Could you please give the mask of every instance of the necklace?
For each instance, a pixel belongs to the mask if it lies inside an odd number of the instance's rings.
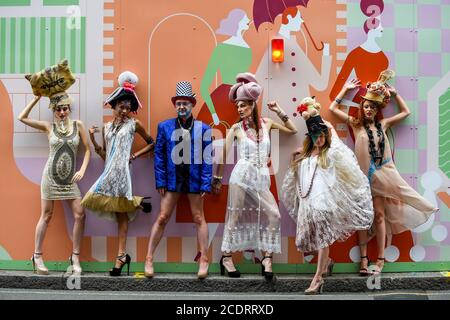
[[[385,140],[383,131],[380,122],[376,122],[375,126],[377,130],[378,142],[378,151],[377,148],[376,149],[373,133],[369,125],[365,123],[365,129],[369,139],[369,153],[374,163],[377,164],[381,165],[384,154],[385,146]]]
[[[113,121],[112,126],[112,130],[111,130],[113,135],[117,134],[123,126],[128,120],[128,118],[123,119],[125,120],[120,121],[116,121],[116,119]]]
[[[257,143],[261,142],[263,140],[264,136],[259,132],[258,134],[255,129],[251,128],[250,129],[249,123],[250,125],[250,121],[247,118],[242,121],[244,131],[245,131],[247,137],[253,141]],[[261,129],[263,124],[261,120]]]
[[[195,120],[193,117],[190,125],[188,129],[184,128],[181,123],[179,118],[177,118],[178,123],[180,127],[181,128],[183,133],[182,134],[182,138],[183,140],[188,139],[190,139],[190,132],[194,124]]]
[[[70,130],[71,120],[67,119],[67,121],[57,121],[56,124],[56,129],[59,134],[63,136],[67,136],[70,132]]]
[[[298,186],[298,191],[299,195],[302,199],[308,197],[312,189],[313,183],[318,165],[318,161],[317,161],[315,166],[313,174],[310,181],[308,189],[306,194],[304,196],[303,194],[301,186],[301,181],[299,181]],[[301,173],[301,178],[303,175],[303,170]],[[310,157],[309,160],[307,161],[310,161]],[[309,167],[309,162],[308,165]]]

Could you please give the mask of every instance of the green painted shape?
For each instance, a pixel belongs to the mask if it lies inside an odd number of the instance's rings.
[[[419,109],[418,102],[419,101],[414,101],[408,100],[406,102],[411,112],[410,116],[409,116],[400,123],[403,125],[410,125],[414,126],[417,124],[417,120],[419,116],[418,107]]]
[[[46,19],[45,17],[41,17],[40,20],[40,41],[39,45],[40,49],[40,59],[39,69],[44,69],[46,66],[45,58],[46,56],[45,44],[46,40]]]
[[[450,261],[443,261],[441,262],[410,262],[386,263],[383,270],[385,272],[429,272],[446,271],[450,270]],[[155,273],[196,273],[198,270],[198,264],[194,263],[154,263]],[[315,272],[317,264],[274,264],[273,269],[274,273],[283,274],[311,274]],[[0,270],[32,270],[31,261],[12,261],[0,260]],[[81,265],[85,272],[106,272],[111,268],[112,262],[82,262]],[[336,263],[332,272],[339,273],[356,273],[359,269],[359,263]],[[46,264],[50,271],[58,271],[62,272],[66,271],[69,265],[68,262],[52,261],[47,261]],[[243,273],[248,273],[259,274],[261,269],[259,264],[247,265],[249,264],[237,264],[237,268]],[[136,263],[131,263],[130,272],[144,272],[144,263],[138,262]],[[218,262],[210,265],[209,269],[210,273],[219,273],[220,270]]]
[[[0,74],[5,73],[6,68],[5,64],[6,48],[6,19],[4,18],[0,18]]]
[[[410,76],[416,74],[417,70],[416,71],[417,67],[418,56],[417,52],[396,52],[395,55],[395,72],[397,76]]]
[[[10,66],[9,64],[10,69],[10,73],[15,73],[16,71],[16,56],[15,52],[16,46],[16,19],[17,18],[14,17],[10,18],[10,48],[9,46],[10,52]]]
[[[450,222],[450,208],[449,208],[442,202],[441,201],[440,210],[440,221],[443,222]]]
[[[23,17],[21,17],[20,20],[20,65],[19,72],[21,73],[25,73],[25,56],[26,56],[25,52],[26,38],[25,39],[26,32],[25,34],[26,28],[26,19]]]
[[[440,79],[439,77],[420,77],[419,79],[419,83],[418,87],[419,91],[419,100],[421,101],[425,101],[428,99],[428,95],[429,91],[433,88]]]
[[[235,83],[236,74],[248,71],[252,60],[252,51],[250,48],[246,48],[234,45],[219,43],[214,49],[209,59],[208,64],[201,81],[200,90],[201,94],[211,113],[216,109],[211,98],[209,90],[217,72],[220,72],[222,79],[222,83],[231,85]]]
[[[422,233],[421,234],[420,245],[425,246],[440,246],[440,242],[437,242],[432,236],[432,228],[430,228],[430,229]]]
[[[74,28],[70,30],[70,47],[71,45],[69,64],[71,69],[74,70],[78,70],[77,59],[78,47],[77,49],[76,36],[77,30]]]
[[[55,56],[56,50],[56,18],[55,20],[54,18],[50,20],[50,59],[51,63],[55,63],[57,62]]]
[[[443,53],[441,54],[442,62],[442,74],[445,74],[450,71],[450,53]]]
[[[418,131],[418,143],[419,149],[427,149],[427,126],[425,125],[420,125]]]
[[[395,152],[395,163],[398,170],[401,174],[410,174],[417,173],[418,171],[418,160],[417,162],[418,156],[418,152],[417,150],[407,149],[397,149]]]
[[[79,51],[81,54],[80,59],[80,63],[79,70],[80,68],[80,73],[85,73],[86,67],[86,32],[81,32],[80,38],[80,47]],[[86,30],[86,17],[82,17],[81,20],[81,30]]]
[[[29,55],[30,63],[30,69],[26,71],[33,72],[37,71],[36,70],[36,39],[33,33],[30,36],[30,49],[29,47],[30,53],[30,57]],[[35,30],[36,28],[36,19],[37,18],[33,17],[30,22],[30,30]]]
[[[441,4],[442,0],[416,0],[417,2],[417,4]]]
[[[81,28],[70,30],[66,27],[67,18],[63,17],[8,17],[4,18],[0,17],[0,74],[5,73],[33,73],[51,65],[55,64],[64,58],[68,59],[70,63],[72,71],[76,73],[85,73],[86,67],[86,17],[81,17]]]
[[[441,42],[441,30],[435,29],[419,29],[418,32],[418,51],[421,52],[429,52],[440,53],[442,49]]]
[[[439,167],[446,176],[450,179],[450,87],[444,94],[439,97]]]
[[[417,6],[414,4],[396,4],[395,7],[395,26],[398,28],[410,28],[414,26],[417,15]]]
[[[442,246],[440,249],[440,259],[446,259],[450,260],[450,246]]]
[[[359,27],[363,28],[366,18],[362,13],[360,8],[360,4],[359,3],[355,3],[351,2],[353,3],[347,3],[347,26],[350,27]]]
[[[43,5],[46,6],[60,6],[75,5],[79,5],[79,0],[43,0]]]
[[[60,59],[62,60],[66,58],[66,28],[67,20],[65,17],[61,17],[61,23],[60,44],[59,42],[60,50]]]
[[[395,36],[395,29],[393,28],[383,28],[383,36],[377,40],[378,44],[382,48],[384,52],[394,52],[396,51],[396,47],[395,45],[396,41]]]
[[[3,260],[12,260],[11,256],[9,254],[5,248],[0,245],[0,261]]]
[[[450,27],[450,5],[441,5],[440,9],[441,15],[441,27],[444,28],[449,29]]]
[[[31,0],[0,0],[0,6],[30,6],[31,4]]]

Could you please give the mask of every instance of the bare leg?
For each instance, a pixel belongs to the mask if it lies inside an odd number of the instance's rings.
[[[118,224],[118,236],[119,240],[118,249],[118,256],[120,256],[126,253],[126,245],[128,229],[128,214],[126,213],[116,213],[116,216]],[[120,268],[123,263],[123,261],[116,259],[115,266],[116,268]]]
[[[318,252],[318,263],[316,273],[311,283],[309,288],[305,291],[305,293],[312,292],[317,292],[322,284],[323,282],[322,274],[325,266],[327,266],[329,257],[329,247],[325,247],[327,248],[320,249]]]
[[[357,232],[358,236],[359,245],[360,251],[360,258],[361,256],[360,265],[360,275],[370,274],[369,273],[368,266],[369,260],[367,254],[367,247],[369,239],[367,230],[361,230]]]
[[[198,194],[188,194],[188,198],[189,200],[194,223],[197,225],[197,236],[200,249],[201,256],[199,262],[200,266],[199,267],[198,278],[205,278],[208,273],[208,259],[207,255],[208,243],[208,227],[204,216],[203,205],[203,198]]]
[[[68,201],[71,206],[74,218],[73,235],[73,253],[71,257],[73,265],[74,272],[81,272],[81,268],[80,264],[79,257],[81,242],[84,232],[85,222],[86,218],[85,213],[81,205],[81,199],[75,199]]]
[[[272,265],[273,259],[271,258],[263,258],[263,261],[261,263],[264,265],[266,273],[267,272],[272,272]],[[273,253],[261,251],[263,257],[273,257]]]
[[[380,273],[384,265],[384,252],[386,243],[386,231],[385,214],[384,199],[381,197],[375,197],[373,202],[374,206],[375,216],[375,223],[376,233],[377,247],[378,257],[383,259],[377,259],[376,268],[375,273]]]
[[[152,277],[154,273],[153,266],[153,256],[156,249],[163,235],[165,227],[167,224],[171,216],[177,202],[181,193],[167,192],[161,198],[160,207],[160,211],[159,215],[152,228],[149,240],[147,256],[145,266],[145,275],[148,277]]]
[[[228,193],[233,199],[236,207],[241,208],[245,207],[245,200],[246,194],[244,190],[240,186],[232,184],[229,187]],[[225,224],[225,228],[229,228],[233,229],[237,226],[239,218],[239,213],[236,211],[227,211]],[[235,267],[232,259],[231,252],[222,252],[222,257],[223,255],[222,261],[223,265],[228,272],[235,272],[237,271]]]
[[[36,226],[35,237],[35,250],[34,259],[38,273],[40,270],[42,274],[48,273],[48,269],[45,266],[42,257],[42,246],[46,233],[49,224],[53,215],[54,201],[50,200],[45,200],[41,199],[41,215],[39,220]]]

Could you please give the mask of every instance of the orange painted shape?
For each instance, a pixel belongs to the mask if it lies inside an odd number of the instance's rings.
[[[439,192],[438,195],[439,198],[449,209],[450,205],[450,195],[446,192]]]
[[[182,262],[182,238],[180,237],[167,237],[167,262]]]

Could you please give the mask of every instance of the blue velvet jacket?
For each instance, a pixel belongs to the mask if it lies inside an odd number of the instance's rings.
[[[182,165],[183,159],[186,164],[186,159],[190,159],[190,164],[182,170],[188,170],[187,181],[188,188],[187,192],[192,193],[207,192],[211,192],[212,166],[212,146],[211,127],[200,121],[195,121],[191,131],[190,149],[183,150],[184,157],[179,157],[180,151],[184,143],[180,142],[181,130],[174,131],[179,128],[176,117],[162,122],[158,125],[156,142],[154,151],[155,155],[154,162],[156,189],[165,188],[169,191],[174,192],[180,192],[178,187],[181,182],[176,179],[180,179],[180,174],[176,174]]]

